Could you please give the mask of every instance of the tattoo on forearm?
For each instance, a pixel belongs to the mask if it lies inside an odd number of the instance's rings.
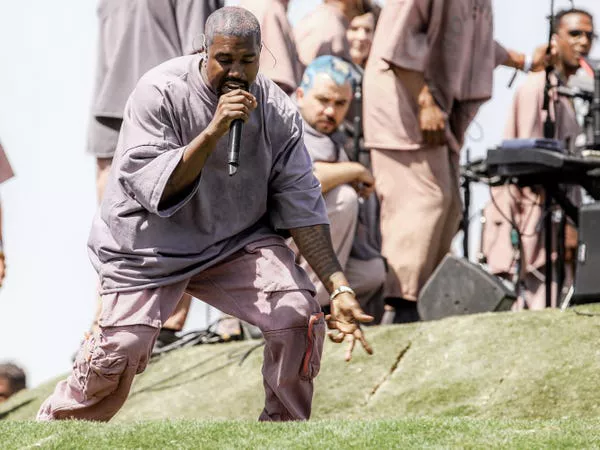
[[[328,290],[331,290],[331,285],[330,276],[335,273],[343,270],[333,250],[330,232],[329,225],[315,225],[313,226],[297,228],[289,230],[302,256],[304,257]]]

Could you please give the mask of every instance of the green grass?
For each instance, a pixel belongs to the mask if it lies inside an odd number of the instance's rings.
[[[0,449],[40,445],[45,448],[329,448],[446,448],[450,447],[473,448],[600,448],[600,317],[553,310],[533,313],[491,313],[409,325],[368,328],[367,334],[376,351],[370,358],[359,347],[351,364],[343,362],[344,347],[327,342],[321,372],[316,381],[312,422],[299,424],[256,424],[264,399],[261,375],[262,349],[253,342],[198,346],[170,353],[149,365],[145,373],[136,378],[128,401],[109,425],[80,422],[41,424],[31,422],[42,401],[52,392],[57,380],[18,394],[0,407],[0,439]],[[577,308],[600,315],[600,304]]]
[[[357,347],[352,363],[343,361],[345,347],[326,342],[321,374],[316,378],[313,419],[402,418],[416,416],[441,417],[463,416],[494,419],[559,419],[565,417],[600,417],[600,317],[581,316],[572,312],[545,311],[517,313],[491,313],[402,326],[372,327],[366,332],[376,352],[372,357]],[[129,399],[114,420],[120,422],[166,419],[222,419],[255,420],[262,409],[264,398],[260,369],[263,349],[254,342],[198,346],[170,353],[150,365],[145,373],[136,378]],[[44,398],[50,394],[57,381],[53,380],[37,388],[19,394],[0,406],[0,416],[12,420],[32,419]],[[600,312],[600,306],[580,307]]]
[[[403,420],[317,421],[306,423],[267,424],[238,421],[219,422],[215,421],[172,421],[117,424],[97,424],[86,422],[39,424],[28,422],[0,422],[0,433],[3,449],[31,448],[58,449],[99,448],[122,449],[166,448],[192,449],[294,449],[317,448],[325,449],[402,448],[520,448],[524,449],[541,448],[600,448],[600,420],[569,419],[565,420],[535,420],[531,421],[471,419],[467,418],[412,418]]]

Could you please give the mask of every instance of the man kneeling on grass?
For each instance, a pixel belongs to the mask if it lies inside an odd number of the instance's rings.
[[[144,370],[162,322],[170,315],[185,292],[260,328],[266,341],[263,372],[266,401],[260,419],[273,421],[309,419],[315,378],[319,370],[325,324],[312,284],[304,271],[294,261],[294,255],[278,233],[288,231],[331,294],[332,312],[327,323],[354,344],[356,338],[370,351],[358,324],[372,319],[361,310],[332,249],[326,209],[304,144],[301,117],[283,90],[258,73],[261,44],[260,27],[255,17],[245,9],[229,7],[218,10],[209,17],[205,26],[207,53],[173,59],[149,71],[138,83],[126,106],[120,141],[101,208],[94,222],[89,242],[92,261],[101,278],[102,302],[99,333],[84,342],[68,379],[60,383],[38,412],[38,420],[69,419],[110,420],[125,402],[134,376]],[[244,120],[239,172],[234,176],[227,175],[227,136],[232,120]]]

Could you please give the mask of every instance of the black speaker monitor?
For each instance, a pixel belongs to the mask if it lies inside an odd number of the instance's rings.
[[[578,246],[574,290],[572,303],[583,303],[596,302],[600,301],[600,202],[581,206],[579,214],[578,241]]]
[[[463,258],[459,258],[452,255],[446,255],[434,272],[421,291],[418,303],[418,310],[422,320],[435,320],[450,316],[471,314],[495,311],[509,311],[516,298],[514,292],[504,285],[502,281],[479,266]]]

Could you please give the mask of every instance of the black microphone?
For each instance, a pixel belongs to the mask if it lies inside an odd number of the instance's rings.
[[[228,154],[228,160],[229,176],[232,176],[236,174],[239,166],[239,156],[242,130],[243,122],[241,119],[236,119],[231,122],[230,129],[228,147],[229,147]]]

